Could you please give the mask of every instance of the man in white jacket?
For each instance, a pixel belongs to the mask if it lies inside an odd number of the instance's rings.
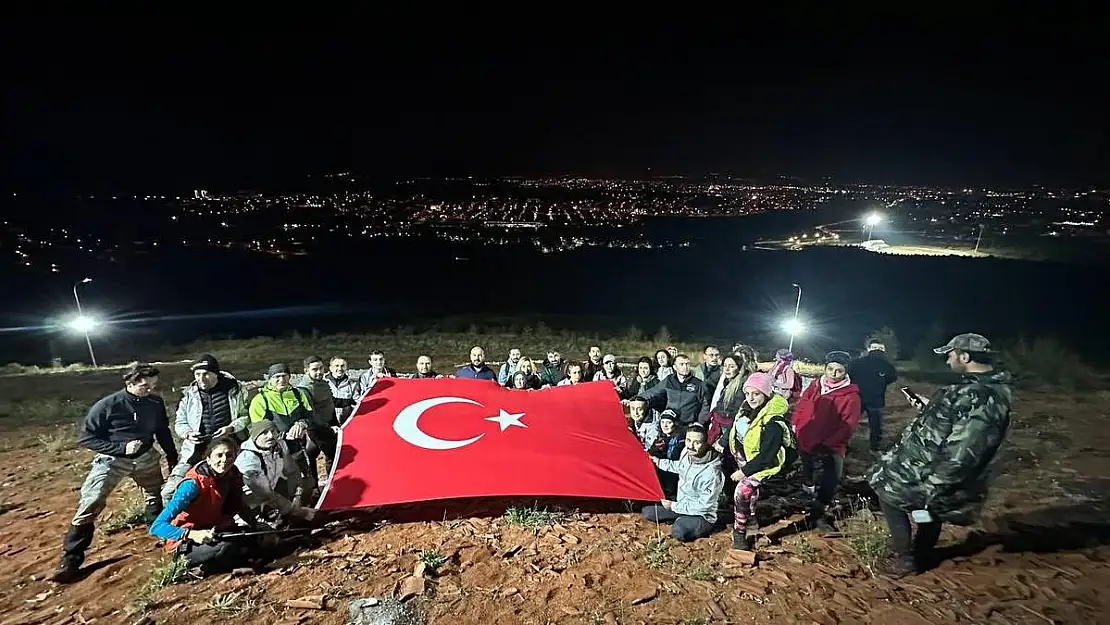
[[[271,420],[264,420],[251,424],[249,440],[244,443],[234,464],[243,476],[244,490],[247,505],[262,512],[267,508],[276,510],[282,516],[289,516],[311,522],[315,516],[315,509],[300,505],[299,500],[303,491],[301,472],[285,441],[278,434],[277,428]]]
[[[651,456],[653,463],[661,470],[679,474],[676,501],[662,500],[659,504],[645,507],[642,512],[645,518],[653,522],[673,523],[671,535],[681,542],[689,542],[709,535],[716,521],[718,502],[725,482],[721,467],[721,456],[707,442],[707,434],[701,426],[693,425],[687,428],[684,452],[678,460],[663,459]]]

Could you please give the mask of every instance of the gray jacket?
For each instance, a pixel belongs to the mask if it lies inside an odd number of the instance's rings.
[[[710,523],[716,523],[718,502],[724,487],[725,479],[722,471],[721,456],[712,448],[701,458],[693,458],[688,451],[684,451],[678,461],[653,457],[652,460],[660,470],[678,474],[677,496],[672,508],[676,514],[700,516]]]
[[[183,395],[178,405],[174,425],[175,432],[182,440],[180,455],[183,459],[191,457],[196,445],[186,438],[191,433],[201,431],[202,405],[197,384],[193,382],[182,390]],[[220,372],[220,376],[234,381],[235,385],[228,391],[228,397],[233,428],[237,435],[247,430],[250,422],[248,411],[248,393],[243,383],[227,372]]]
[[[325,378],[329,384],[333,399],[338,400],[348,400],[355,405],[343,408],[335,407],[335,414],[336,418],[341,425],[349,418],[356,408],[363,393],[363,389],[358,375],[351,372],[341,381],[336,381],[330,374]]]
[[[302,375],[293,380],[293,385],[307,392],[311,398],[313,410],[313,419],[318,426],[331,426],[336,419],[334,402],[331,387],[326,378],[318,381],[313,380],[306,375]]]
[[[245,500],[249,507],[256,508],[265,504],[275,508],[282,514],[287,514],[293,507],[292,502],[277,491],[277,486],[282,479],[287,480],[288,492],[295,493],[302,487],[301,471],[291,453],[285,440],[279,439],[272,450],[260,450],[252,439],[242,445],[240,452],[235,461],[235,465],[243,476]]]

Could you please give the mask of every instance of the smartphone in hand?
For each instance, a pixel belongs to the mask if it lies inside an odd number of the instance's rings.
[[[914,407],[921,409],[926,405],[926,402],[911,389],[908,387],[901,387],[901,392]]]

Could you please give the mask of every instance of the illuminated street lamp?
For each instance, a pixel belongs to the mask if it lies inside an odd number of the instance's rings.
[[[865,218],[865,223],[867,227],[868,231],[868,236],[867,240],[870,241],[872,237],[872,231],[875,225],[877,225],[882,222],[882,216],[877,213],[872,213]]]
[[[804,326],[798,319],[800,308],[800,303],[802,295],[802,289],[798,283],[791,284],[798,290],[795,312],[793,318],[784,323],[784,328],[790,335],[788,350],[792,351],[795,336],[804,330]]]
[[[82,280],[74,284],[73,289],[78,314],[74,321],[70,323],[70,328],[77,332],[83,333],[86,341],[92,365],[96,368],[97,364],[89,333],[96,327],[96,322],[92,318],[84,316],[78,293],[78,286],[92,282],[91,278],[86,277]]]

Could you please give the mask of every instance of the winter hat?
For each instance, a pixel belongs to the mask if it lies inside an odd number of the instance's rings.
[[[665,409],[660,415],[659,420],[668,419],[677,422],[678,418],[676,412],[672,409]]]
[[[190,368],[191,371],[205,371],[218,374],[220,371],[220,367],[217,359],[213,356],[209,354],[205,354],[200,356]]]
[[[606,354],[603,358],[602,360],[603,364],[606,363],[611,362],[616,363],[617,359],[615,355],[611,354]]]
[[[852,359],[850,354],[844,351],[830,351],[825,357],[825,363],[836,363],[847,366],[851,361]]]
[[[287,375],[291,373],[289,368],[287,364],[281,363],[277,363],[270,366],[267,372],[267,379],[271,378],[275,376],[284,374]]]
[[[268,419],[262,419],[264,420],[252,423],[249,429],[249,438],[252,442],[259,436],[265,432],[273,430],[276,436],[277,431],[277,427],[275,423]]]
[[[776,360],[787,362],[792,362],[794,358],[793,354],[789,349],[783,348],[776,351],[775,356]]]
[[[756,372],[749,376],[742,386],[744,390],[751,389],[758,390],[769,398],[773,393],[773,386],[771,377],[764,373],[760,372]]]

